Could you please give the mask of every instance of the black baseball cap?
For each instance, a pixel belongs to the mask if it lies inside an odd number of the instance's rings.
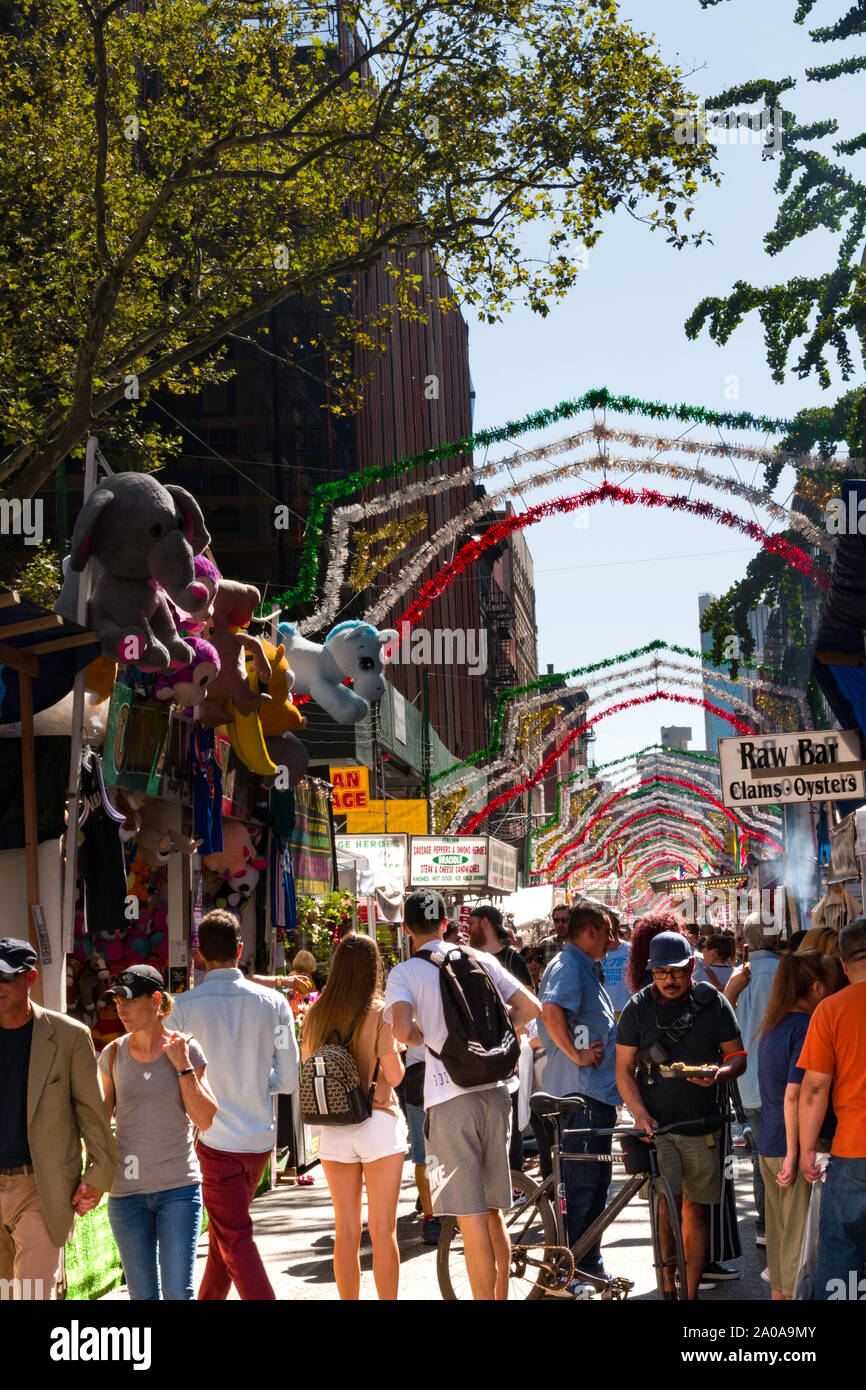
[[[404,913],[404,921],[408,927],[432,930],[448,917],[444,900],[440,894],[431,888],[413,891],[405,900]]]
[[[133,966],[119,974],[105,994],[106,998],[122,998],[127,1000],[153,994],[165,990],[164,980],[160,972],[152,966],[142,964]]]
[[[506,940],[510,937],[508,930],[503,924],[503,915],[500,910],[491,904],[482,904],[472,907],[469,915],[489,921],[499,937]]]
[[[0,941],[0,975],[10,979],[22,973],[37,968],[37,955],[30,943],[21,939],[2,937]]]

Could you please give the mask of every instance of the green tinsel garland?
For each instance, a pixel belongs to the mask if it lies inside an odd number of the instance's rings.
[[[505,706],[510,699],[534,691],[558,686],[562,681],[577,676],[585,676],[637,658],[659,650],[665,650],[697,659],[703,660],[710,654],[655,639],[646,645],[601,661],[560,673],[547,674],[524,686],[503,691],[498,694],[491,741],[488,746],[449,768],[434,775],[430,780],[434,782],[464,767],[475,765],[498,752],[505,713]],[[796,682],[796,675],[765,665],[751,668],[791,682]]]
[[[649,402],[627,395],[615,396],[605,388],[588,391],[575,400],[562,402],[550,409],[542,409],[498,427],[482,430],[404,458],[383,467],[359,471],[346,478],[318,485],[313,491],[310,510],[305,524],[298,580],[293,587],[269,600],[268,609],[313,601],[319,572],[318,546],[329,506],[346,501],[362,488],[400,475],[408,470],[461,455],[544,428],[588,409],[605,409],[617,414],[632,415],[772,434],[786,433],[793,422],[739,412],[716,411],[683,403],[673,405],[662,402]]]

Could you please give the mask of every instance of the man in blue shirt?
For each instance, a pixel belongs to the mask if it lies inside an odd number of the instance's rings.
[[[607,952],[618,944],[608,917],[597,906],[577,905],[570,915],[567,940],[544,974],[541,997],[543,1009],[537,1032],[547,1051],[544,1084],[545,1092],[559,1097],[579,1095],[586,1103],[584,1115],[569,1117],[565,1129],[614,1127],[617,1120],[616,1106],[621,1103],[615,1082],[616,1024],[614,1007],[603,985],[601,964]],[[611,1178],[611,1163],[565,1162],[561,1163],[566,1202],[568,1241],[572,1245],[603,1211]],[[611,1154],[611,1138],[562,1134],[562,1154]],[[581,1261],[582,1272],[604,1278],[599,1241]]]
[[[749,954],[743,965],[731,975],[724,992],[736,1012],[743,1046],[748,1054],[746,1070],[738,1082],[740,1097],[751,1130],[753,1177],[753,1194],[756,1210],[756,1245],[765,1247],[765,1191],[759,1164],[760,1100],[757,1071],[757,1047],[753,1045],[756,1032],[764,1016],[780,959],[778,952],[780,935],[763,924],[762,913],[756,912],[747,917],[744,924],[744,939]]]

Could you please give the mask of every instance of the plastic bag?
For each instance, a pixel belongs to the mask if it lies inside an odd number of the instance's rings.
[[[814,1281],[817,1262],[820,1205],[824,1180],[813,1183],[805,1223],[795,1284],[794,1301],[811,1301],[814,1297]]]

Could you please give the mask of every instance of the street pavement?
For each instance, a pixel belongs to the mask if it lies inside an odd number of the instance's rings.
[[[252,1206],[255,1236],[278,1300],[333,1300],[338,1297],[333,1275],[333,1216],[327,1188],[320,1167],[313,1168],[313,1186],[280,1186],[258,1198]],[[647,1204],[635,1198],[607,1231],[602,1248],[606,1267],[611,1274],[624,1274],[636,1283],[629,1298],[654,1301],[657,1297],[650,1242]],[[442,1300],[436,1276],[436,1249],[423,1245],[421,1220],[413,1214],[416,1197],[412,1165],[406,1162],[398,1214],[398,1237],[401,1254],[400,1300]],[[741,1277],[700,1296],[702,1301],[717,1303],[743,1300],[769,1301],[769,1286],[761,1280],[765,1250],[756,1250],[750,1163],[739,1148],[736,1183],[742,1256],[735,1264]],[[361,1250],[361,1300],[377,1298],[372,1273],[372,1253],[365,1227]],[[197,1283],[203,1271],[208,1240],[205,1233],[199,1247]],[[126,1299],[125,1288],[108,1295],[109,1299]],[[612,1180],[612,1193],[624,1178],[618,1175]],[[546,1301],[566,1302],[560,1297]]]

